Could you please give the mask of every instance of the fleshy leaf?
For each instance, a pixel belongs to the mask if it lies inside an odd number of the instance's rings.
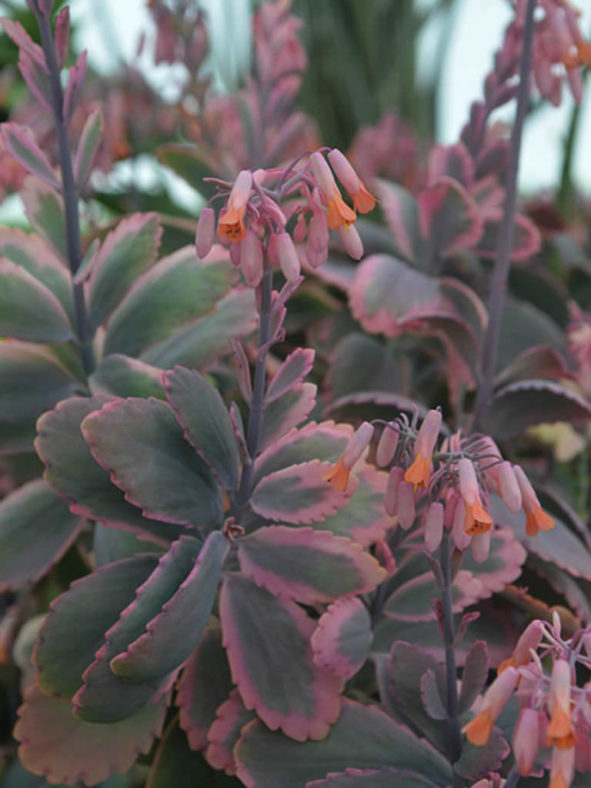
[[[517,262],[525,261],[539,251],[541,246],[541,237],[538,229],[530,219],[519,213],[514,217],[515,227],[511,259]],[[484,223],[482,235],[476,246],[476,254],[486,259],[495,259],[497,252],[497,242],[501,220],[501,211],[496,218],[487,218]]]
[[[581,577],[587,580],[591,580],[591,553],[586,546],[562,521],[559,516],[553,515],[554,527],[549,531],[541,533],[534,537],[527,536],[525,528],[526,517],[522,510],[515,514],[509,512],[499,499],[495,496],[491,496],[491,513],[496,522],[510,525],[511,529],[528,552],[532,552],[540,558],[565,570],[575,577]]]
[[[216,718],[208,732],[208,744],[205,757],[209,764],[216,769],[222,769],[231,776],[237,772],[232,750],[239,738],[243,727],[256,717],[255,713],[246,709],[239,694],[238,690],[234,689],[227,700],[218,708]]]
[[[447,731],[445,723],[429,715],[423,708],[421,683],[425,674],[431,669],[434,675],[439,696],[445,706],[447,695],[443,667],[425,649],[400,641],[393,644],[387,665],[389,701],[399,714],[442,751],[446,752],[447,740]]]
[[[239,788],[242,784],[237,780],[215,771],[207,764],[202,755],[189,748],[186,737],[177,720],[173,719],[168,726],[163,736],[155,756],[145,788]]]
[[[373,635],[370,615],[367,608],[358,597],[335,601],[320,618],[311,639],[311,643],[314,654],[314,660],[319,666],[344,679],[349,679],[362,667],[369,653]]]
[[[71,514],[67,503],[42,480],[30,482],[14,491],[0,502],[0,590],[15,589],[27,583],[34,583],[60,558],[75,538],[81,525],[79,517]]]
[[[423,236],[428,240],[431,254],[436,258],[452,256],[463,250],[472,248],[478,241],[483,231],[483,223],[476,203],[466,190],[454,178],[442,176],[431,181],[427,187],[420,192],[418,197],[419,221]]]
[[[237,685],[246,708],[254,709],[267,726],[273,730],[280,728],[289,736],[299,741],[324,738],[340,713],[340,680],[322,670],[314,664],[309,639],[315,624],[298,605],[290,601],[280,600],[238,573],[228,573],[224,579],[219,602],[224,641],[233,678]]]
[[[182,329],[167,339],[149,348],[141,354],[141,358],[164,369],[172,367],[178,364],[187,367],[203,368],[211,364],[221,356],[230,353],[230,340],[240,338],[250,333],[256,326],[257,316],[253,289],[249,288],[242,290],[234,290],[217,302],[212,312],[202,317],[192,325]]]
[[[553,380],[570,377],[563,356],[551,347],[544,345],[540,345],[525,350],[521,353],[506,367],[496,376],[496,386],[504,386],[531,379],[544,379]]]
[[[79,103],[86,74],[87,62],[87,51],[83,50],[79,55],[74,65],[69,68],[67,82],[64,94],[64,99],[63,110],[65,118],[69,121],[72,117]]]
[[[487,678],[489,668],[486,641],[480,640],[475,642],[468,652],[462,675],[462,681],[458,704],[460,714],[467,710],[471,707],[482,688]]]
[[[276,471],[263,478],[256,486],[250,498],[250,504],[255,512],[269,519],[297,524],[314,522],[334,513],[347,504],[347,494],[335,489],[327,482],[322,479],[323,475],[329,471],[331,464],[313,460]]]
[[[46,776],[52,783],[60,782],[74,785],[79,779],[86,785],[95,785],[115,772],[124,773],[130,768],[139,754],[148,752],[155,737],[160,734],[166,710],[166,699],[141,711],[129,719],[110,725],[96,725],[79,720],[72,715],[70,703],[43,694],[35,685],[26,692],[24,703],[19,710],[19,719],[14,731],[15,738],[21,742],[19,753],[22,762],[29,771]]]
[[[162,379],[162,371],[157,368],[136,359],[120,354],[112,354],[103,359],[95,371],[88,379],[93,393],[124,397],[136,397],[166,399],[166,395]]]
[[[119,677],[136,682],[149,681],[170,672],[180,665],[191,653],[201,637],[214,603],[221,574],[222,565],[228,551],[228,541],[221,531],[215,531],[208,535],[199,553],[196,563],[170,599],[164,603],[158,615],[147,623],[145,633],[129,645],[125,651],[112,659],[110,663],[111,668]],[[178,631],[185,630],[183,638],[178,638]]]
[[[402,256],[411,262],[415,262],[422,257],[424,250],[424,242],[419,227],[419,216],[417,203],[413,196],[399,185],[378,178],[374,183],[376,193],[388,225],[393,234],[395,243]]]
[[[117,352],[132,356],[136,356],[156,343],[160,342],[209,312],[220,298],[226,294],[230,286],[232,267],[230,263],[219,260],[209,263],[200,262],[193,247],[186,247],[162,259],[136,280],[128,293],[110,319],[105,339],[105,355]],[[157,363],[146,357],[148,363]]]
[[[381,769],[348,769],[343,772],[329,774],[324,780],[316,780],[306,783],[306,788],[435,788],[435,784],[426,778],[415,772],[390,768]]]
[[[2,134],[7,148],[26,170],[41,179],[54,189],[59,190],[60,184],[47,157],[37,144],[32,133],[28,128],[15,123],[2,123]]]
[[[226,407],[219,393],[205,377],[195,370],[189,370],[175,366],[174,370],[164,373],[163,377],[167,398],[184,432],[185,438],[196,450],[209,466],[225,488],[232,491],[236,488],[240,471],[240,457],[233,427]]]
[[[139,537],[132,532],[108,526],[100,522],[94,522],[92,548],[96,569],[124,558],[130,558],[139,554],[152,553],[159,555],[164,551],[162,547]]]
[[[158,147],[157,155],[160,162],[174,171],[178,176],[182,178],[193,188],[208,197],[215,193],[215,188],[203,178],[215,175],[215,164],[209,161],[198,146],[189,144],[167,143]]]
[[[146,214],[134,214],[120,222],[115,230],[106,237],[94,262],[89,282],[90,317],[93,328],[101,324],[119,304],[131,286],[144,271],[152,266],[155,261],[160,241],[161,231],[158,214],[153,213]]]
[[[32,226],[53,248],[64,263],[67,259],[65,217],[62,198],[54,189],[35,177],[30,177],[26,179],[24,187],[21,193],[26,216]]]
[[[462,563],[462,567],[473,574],[481,584],[483,591],[483,598],[493,593],[502,591],[506,585],[515,581],[521,573],[521,568],[527,559],[527,552],[521,545],[511,529],[503,528],[495,528],[492,533],[489,554],[486,560],[480,563],[475,562],[471,552],[467,552]]]
[[[58,300],[66,313],[71,317],[72,307],[72,296],[70,278],[65,267],[48,245],[38,235],[31,233],[26,233],[16,228],[0,227],[0,257],[4,257],[20,266],[50,290]]]
[[[448,786],[452,780],[451,769],[446,759],[426,742],[376,708],[344,699],[342,705],[342,713],[324,740],[299,743],[278,732],[269,731],[261,722],[255,721],[247,726],[234,752],[238,765],[238,776],[248,788],[300,788],[313,780],[324,779],[328,772],[341,772],[349,767],[361,769],[379,769],[387,767],[417,771],[440,786]]]
[[[317,385],[304,382],[295,386],[266,407],[264,412],[261,445],[263,449],[267,448],[300,423],[308,416],[316,404]]]
[[[497,771],[512,750],[497,727],[492,729],[488,743],[483,746],[477,746],[467,741],[463,741],[461,758],[454,764],[455,771],[468,780],[476,780],[486,774]]]
[[[541,560],[531,553],[528,557],[528,568],[532,568],[538,575],[545,579],[553,590],[564,596],[568,603],[582,621],[586,623],[591,622],[591,595],[587,580],[576,580],[557,566]]]
[[[70,396],[82,388],[80,383],[43,347],[16,341],[0,341],[0,379],[2,383],[0,390],[0,453],[30,451],[35,434],[35,422],[43,412],[53,407],[55,403]]]
[[[438,587],[432,572],[426,572],[410,579],[398,586],[390,596],[384,608],[385,615],[404,621],[424,621],[433,619],[435,615],[432,605],[432,600],[439,598]],[[472,604],[487,594],[483,593],[482,583],[470,572],[462,569],[455,574],[452,590],[453,611],[457,612]]]
[[[438,178],[442,176],[448,176],[466,189],[470,188],[474,182],[474,162],[466,147],[461,141],[453,145],[435,145],[431,148],[429,160],[429,178]]]
[[[220,524],[222,515],[221,498],[216,484],[207,467],[186,441],[170,407],[159,400],[131,398],[106,404],[102,409],[87,416],[81,428],[95,458],[101,465],[110,471],[112,481],[125,492],[126,499],[140,507],[145,515],[181,525],[212,526]]]
[[[217,708],[228,698],[232,685],[232,681],[225,651],[222,644],[222,633],[218,627],[210,627],[205,630],[198,646],[185,665],[178,687],[176,703],[180,710],[180,724],[187,734],[188,740],[192,749],[203,749],[207,743],[207,731],[215,719]]]
[[[578,393],[555,381],[533,379],[521,381],[507,386],[496,393],[485,419],[485,430],[496,439],[503,440],[515,437],[529,427],[541,423],[564,421],[575,423],[586,422],[591,416],[591,404]]]
[[[50,290],[24,268],[4,258],[0,260],[0,335],[35,342],[59,343],[73,338],[73,332],[67,315],[57,298]]]
[[[96,154],[100,145],[104,127],[103,117],[100,109],[96,109],[88,118],[84,126],[78,143],[74,165],[74,169],[77,186],[79,190],[83,190],[85,187],[91,174]]]
[[[43,415],[38,422],[38,435],[35,446],[46,467],[44,476],[48,483],[71,502],[71,510],[80,515],[148,533],[159,542],[165,544],[175,538],[184,530],[177,526],[143,517],[140,509],[125,500],[123,492],[110,482],[108,473],[93,458],[80,430],[81,423],[87,415],[99,410],[109,399],[98,395],[92,397],[74,398],[63,401],[52,411]]]
[[[429,668],[423,675],[420,680],[420,692],[423,708],[432,719],[439,720],[447,719],[447,711],[440,696],[437,684],[437,677],[433,669]]]
[[[142,555],[110,564],[74,582],[69,589],[52,603],[50,613],[43,624],[33,658],[36,667],[38,684],[44,692],[66,700],[70,699],[82,685],[82,673],[94,660],[97,649],[103,644],[106,632],[117,620],[122,610],[134,600],[136,589],[143,584],[157,565],[157,556]]]
[[[330,359],[330,367],[326,378],[325,387],[329,392],[331,401],[355,392],[398,390],[402,385],[400,365],[384,343],[375,338],[359,332],[353,332],[346,335],[337,345]]]
[[[242,572],[257,584],[282,599],[289,599],[305,604],[329,603],[337,598],[370,592],[385,578],[385,572],[375,559],[358,545],[346,538],[338,537],[327,531],[317,531],[311,528],[294,528],[278,525],[263,527],[238,541],[238,555]]]
[[[299,348],[288,355],[270,381],[266,391],[265,400],[267,404],[272,402],[289,391],[306,377],[312,368],[315,354],[314,350],[310,348]]]

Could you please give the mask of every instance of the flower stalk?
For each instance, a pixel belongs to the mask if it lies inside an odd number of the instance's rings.
[[[461,756],[462,746],[462,741],[459,718],[459,708],[457,686],[457,668],[454,644],[455,636],[452,605],[452,583],[451,552],[453,545],[450,541],[448,533],[444,531],[440,551],[440,562],[443,580],[442,593],[442,622],[445,656],[446,680],[446,700],[448,739],[448,755],[450,763],[454,764]]]
[[[39,8],[38,0],[34,0],[32,5],[39,27],[42,46],[49,74],[50,97],[57,139],[61,174],[66,230],[66,244],[69,266],[72,277],[76,274],[81,263],[82,257],[78,205],[78,194],[75,180],[66,118],[64,116],[64,97],[60,77],[60,71],[49,16]],[[87,376],[94,370],[95,362],[91,336],[89,331],[84,294],[83,283],[73,283],[73,301],[76,325],[76,330],[83,366]]]
[[[484,339],[481,370],[473,420],[473,430],[478,431],[482,429],[482,422],[491,402],[502,316],[510,267],[514,236],[517,195],[517,180],[524,122],[528,104],[533,45],[535,0],[528,0],[525,17],[523,44],[520,61],[516,116],[511,135],[508,167],[505,188],[505,198],[502,221],[499,232],[496,258],[492,278],[488,309],[488,326]]]

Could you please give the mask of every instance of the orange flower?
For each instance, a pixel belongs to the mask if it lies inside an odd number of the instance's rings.
[[[330,483],[334,489],[343,492],[345,492],[348,486],[351,469],[346,467],[345,466],[341,457],[337,463],[330,468],[329,471],[322,475],[322,479]]]
[[[252,174],[249,170],[244,170],[239,173],[230,193],[226,208],[221,212],[218,224],[218,231],[221,238],[226,238],[231,242],[241,241],[246,236],[246,228],[244,220],[247,205],[250,195],[252,187]]]
[[[404,481],[413,484],[415,491],[419,487],[426,488],[430,480],[432,455],[438,438],[442,420],[441,411],[433,409],[427,413],[419,430],[415,444],[415,459],[404,474]]]
[[[338,178],[343,185],[353,201],[354,209],[360,213],[364,214],[370,212],[374,208],[377,201],[366,188],[347,158],[337,149],[333,149],[328,155],[329,162]]]
[[[543,511],[536,494],[526,475],[520,466],[516,465],[513,469],[522,495],[522,503],[526,516],[526,532],[528,536],[536,536],[540,530],[545,531],[551,530],[554,526],[554,521],[552,517]]]
[[[509,668],[494,680],[484,695],[480,712],[468,723],[463,727],[462,732],[466,733],[468,740],[476,746],[483,746],[487,744],[495,721],[499,716],[515,689],[519,678],[519,671],[514,668]]]
[[[321,478],[331,484],[338,491],[345,492],[348,487],[351,469],[360,458],[370,442],[374,432],[373,426],[368,422],[363,422],[351,437],[345,449],[336,464],[331,467]]]
[[[329,166],[323,156],[320,152],[315,152],[310,158],[310,166],[319,188],[326,202],[327,208],[327,224],[330,230],[337,230],[341,227],[347,227],[354,223],[356,219],[356,213],[343,200],[335,181]]]
[[[546,732],[548,746],[552,744],[560,749],[569,749],[574,747],[576,739],[571,717],[570,702],[571,672],[567,660],[559,659],[554,662],[551,680],[550,693],[550,700],[551,720]]]
[[[461,458],[458,463],[460,493],[465,505],[464,528],[465,533],[471,535],[482,534],[488,532],[492,526],[492,519],[490,515],[484,508],[481,503],[479,486],[474,467],[471,461],[466,458]]]

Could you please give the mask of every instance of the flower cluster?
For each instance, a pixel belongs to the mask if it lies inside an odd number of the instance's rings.
[[[543,767],[550,766],[550,788],[568,788],[576,771],[591,771],[591,680],[581,686],[577,685],[577,672],[588,674],[591,667],[591,626],[579,631],[569,640],[562,639],[559,616],[555,615],[552,626],[539,620],[532,621],[518,641],[512,657],[500,666],[498,674],[480,702],[477,714],[463,729],[470,741],[479,747],[487,744],[494,723],[515,692],[520,710],[513,737],[514,755],[521,775],[528,776]]]
[[[440,410],[429,410],[418,430],[403,415],[384,425],[376,451],[376,463],[382,467],[391,466],[385,497],[385,509],[404,530],[410,528],[416,520],[417,512],[422,511],[425,545],[431,553],[438,548],[445,528],[450,531],[455,546],[462,551],[470,546],[475,560],[481,562],[488,557],[493,523],[489,502],[490,493],[497,494],[512,513],[523,511],[526,517],[526,531],[529,537],[551,529],[555,522],[542,508],[533,487],[521,467],[504,460],[494,441],[487,436],[475,435],[465,438],[460,433],[441,439],[442,418]],[[366,450],[374,434],[374,426],[365,421],[354,434],[341,457],[323,478],[340,491],[349,491],[351,469]]]
[[[262,279],[265,253],[272,264],[279,265],[287,281],[294,282],[298,279],[302,262],[315,269],[327,259],[329,230],[337,231],[345,249],[355,259],[360,259],[363,254],[362,242],[354,225],[358,213],[371,212],[376,202],[344,155],[335,149],[328,153],[328,162],[321,151],[301,156],[287,168],[245,170],[241,171],[233,184],[213,179],[219,190],[212,200],[223,199],[224,204],[217,218],[217,233],[219,241],[230,249],[231,260],[240,267],[247,284],[256,287]],[[213,208],[209,205],[201,211],[197,227],[196,247],[199,257],[206,256],[215,240],[216,216]],[[344,201],[333,172],[344,187],[353,204],[352,208]]]

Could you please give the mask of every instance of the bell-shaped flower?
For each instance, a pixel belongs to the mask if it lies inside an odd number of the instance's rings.
[[[464,529],[467,534],[472,535],[488,532],[492,526],[492,519],[490,515],[483,507],[480,494],[480,489],[473,463],[466,457],[459,459],[458,466],[460,495],[463,499],[466,506],[464,524]]]
[[[329,166],[323,156],[320,152],[315,152],[310,158],[310,166],[317,184],[326,202],[327,210],[327,224],[329,229],[337,231],[339,227],[351,225],[356,219],[356,213],[343,200],[335,181]]]
[[[549,788],[569,788],[573,780],[575,768],[575,751],[574,747],[566,749],[555,746],[552,752]]]
[[[376,200],[366,188],[353,167],[343,153],[337,149],[333,149],[328,155],[329,162],[338,178],[352,199],[355,211],[364,214],[370,212],[376,204]]]
[[[521,493],[522,497],[522,503],[526,516],[526,532],[528,536],[536,536],[540,530],[545,531],[551,530],[554,526],[554,519],[544,511],[541,506],[534,490],[525,473],[520,466],[515,465],[514,470]]]
[[[218,223],[218,232],[221,238],[225,238],[232,242],[240,241],[246,236],[246,228],[244,219],[248,202],[252,189],[252,173],[248,170],[243,170],[238,175],[230,193],[227,204],[220,216]]]
[[[367,448],[373,436],[374,428],[369,422],[363,422],[350,439],[344,451],[336,464],[331,467],[322,477],[323,480],[329,482],[335,489],[343,492],[346,491],[349,484],[350,473],[352,468],[361,457]]]
[[[528,624],[526,628],[519,638],[512,655],[509,659],[505,660],[498,666],[497,671],[499,673],[509,667],[519,667],[527,665],[531,660],[531,650],[536,651],[541,641],[544,630],[544,623],[540,620],[536,619]]]
[[[466,733],[468,739],[473,745],[482,746],[487,744],[494,724],[515,690],[519,677],[519,671],[513,668],[508,668],[494,680],[485,693],[479,712],[472,720],[463,727],[462,732]]]
[[[431,471],[432,455],[440,432],[442,417],[440,410],[431,409],[427,414],[420,427],[414,446],[414,460],[404,474],[404,480],[414,485],[415,490],[419,487],[426,488],[429,482]]]
[[[571,670],[568,662],[564,659],[557,659],[554,663],[552,672],[549,697],[549,708],[551,716],[550,723],[546,730],[548,745],[552,744],[559,749],[567,749],[574,747],[576,739],[571,714]]]

